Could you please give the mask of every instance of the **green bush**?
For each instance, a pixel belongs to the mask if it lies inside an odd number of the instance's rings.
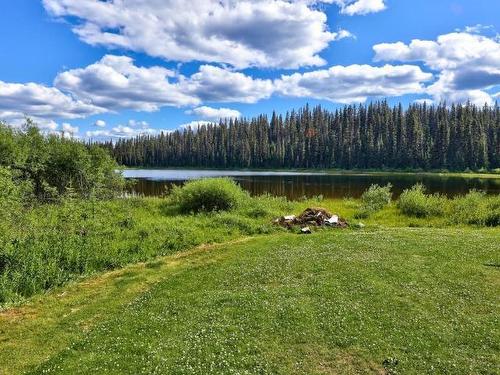
[[[484,225],[486,205],[485,194],[476,190],[472,190],[464,196],[456,197],[451,201],[450,216],[451,221],[455,223]]]
[[[377,211],[382,209],[389,204],[392,198],[392,191],[391,193],[392,186],[389,182],[387,185],[382,187],[377,184],[372,185],[362,194],[361,199],[363,206],[372,210]]]
[[[12,179],[12,174],[10,170],[6,168],[0,167],[0,208],[5,209],[6,207],[19,200],[19,194],[18,189],[16,185]]]
[[[373,184],[362,194],[361,199],[362,205],[360,211],[357,212],[355,216],[358,218],[364,218],[368,217],[371,213],[376,212],[381,210],[391,202],[392,196],[392,186],[389,182],[387,185],[382,187],[377,184]]]
[[[496,226],[500,226],[500,207],[497,207],[487,212],[485,217],[484,224],[484,225],[493,227]]]
[[[470,224],[484,226],[496,226],[500,225],[500,196],[487,197],[485,193],[476,190],[472,190],[466,195],[452,199],[450,211],[450,219],[453,223],[460,224]]]
[[[118,166],[115,161],[105,149],[98,145],[88,145],[79,141],[52,135],[45,135],[41,133],[34,123],[28,120],[23,130],[14,130],[0,123],[0,166],[10,169],[13,182],[29,184],[31,197],[43,202],[49,202],[58,201],[68,196],[86,198],[108,198],[116,196],[123,191],[125,180],[117,170]]]
[[[368,218],[372,213],[382,210],[385,207],[391,202],[392,196],[392,186],[389,182],[387,185],[382,187],[377,184],[373,184],[362,194],[361,199],[361,206],[359,210],[355,213],[354,217],[358,219]]]
[[[248,193],[242,190],[242,188],[229,178],[215,178],[211,179],[202,179],[188,182],[182,187],[178,186],[174,187],[170,196],[171,202],[178,206],[181,212],[186,213],[195,212],[228,211],[233,209],[245,202],[249,197]]]
[[[404,190],[399,199],[398,206],[402,213],[408,216],[422,218],[434,216],[442,216],[445,214],[447,203],[447,198],[438,194],[429,195],[425,193],[425,187],[421,184],[417,184],[409,189]]]

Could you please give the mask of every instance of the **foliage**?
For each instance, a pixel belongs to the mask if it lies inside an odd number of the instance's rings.
[[[283,214],[280,200],[262,197],[237,212],[213,212],[194,215],[180,215],[173,211],[168,213],[163,207],[168,204],[165,199],[147,198],[96,200],[66,199],[55,205],[36,205],[32,208],[16,211],[16,221],[9,220],[4,214],[0,218],[0,304],[21,299],[65,283],[80,276],[111,269],[187,249],[203,243],[218,242],[244,235],[267,233],[278,229],[271,225],[270,218]],[[265,217],[247,212],[250,206],[266,212]]]
[[[10,211],[3,211],[0,217],[0,304],[19,300],[63,284],[80,276],[122,267],[127,264],[150,260],[157,256],[170,254],[202,244],[225,241],[243,236],[279,232],[282,228],[273,224],[273,219],[283,215],[298,214],[306,208],[319,204],[314,200],[291,202],[283,198],[264,196],[252,198],[246,196],[232,211],[204,212],[189,215],[181,214],[170,199],[144,198],[101,200],[64,199],[58,204],[14,208]],[[362,221],[369,229],[375,226],[394,227],[414,226],[437,227],[455,226],[449,215],[422,218],[408,217],[393,205],[389,205]],[[361,201],[352,200],[324,200],[320,206],[345,218],[351,223]],[[479,206],[488,208],[478,223],[462,223],[466,225],[498,225],[500,198],[484,196]],[[0,176],[9,175],[4,169]],[[14,202],[11,194],[7,202]]]
[[[182,186],[175,186],[172,191],[170,197],[171,201],[179,207],[180,211],[185,213],[196,212],[227,211],[231,210],[242,204],[249,196],[234,180],[227,178],[210,178],[191,181]]]
[[[447,200],[444,196],[437,194],[430,195],[425,193],[425,187],[421,184],[415,184],[412,188],[404,190],[400,197],[399,196],[398,206],[402,213],[408,216],[414,217],[425,218],[435,216],[443,216],[446,211]]]
[[[15,130],[0,124],[0,166],[9,168],[11,172],[11,178],[16,184],[29,182],[31,189],[31,195],[39,201],[54,201],[68,195],[73,195],[85,198],[96,197],[101,198],[114,196],[121,191],[124,185],[124,180],[117,170],[117,164],[102,147],[95,145],[87,145],[75,140],[53,135],[45,136],[29,120],[23,130]]]
[[[0,210],[5,213],[6,211],[10,211],[12,206],[16,206],[20,202],[21,198],[21,193],[19,185],[15,184],[12,178],[12,173],[10,169],[2,167],[0,167]]]
[[[131,166],[170,167],[239,168],[332,168],[351,169],[466,170],[494,169],[500,167],[499,139],[500,123],[500,107],[477,107],[471,104],[447,106],[443,104],[438,106],[414,104],[403,110],[402,105],[391,107],[385,101],[357,106],[351,105],[332,112],[319,106],[311,109],[309,105],[281,116],[275,113],[269,118],[263,115],[248,119],[238,119],[224,120],[219,123],[202,126],[196,131],[190,129],[161,134],[150,137],[139,137],[106,144],[120,164]]]
[[[358,213],[357,217],[359,218],[368,217],[370,214],[381,210],[391,202],[392,196],[392,186],[390,183],[382,187],[377,184],[373,184],[362,194],[361,199],[362,204],[361,209]]]
[[[460,224],[470,224],[482,226],[500,226],[500,196],[493,196],[489,197],[483,192],[472,190],[467,195],[453,199],[450,206],[450,219],[453,223]]]

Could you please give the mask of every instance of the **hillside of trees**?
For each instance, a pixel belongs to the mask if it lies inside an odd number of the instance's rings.
[[[500,167],[500,110],[498,105],[491,107],[478,107],[471,104],[429,106],[425,104],[412,104],[405,110],[401,104],[393,107],[383,101],[367,105],[348,106],[332,111],[326,110],[319,106],[312,109],[308,106],[282,115],[273,114],[270,118],[264,115],[249,119],[233,119],[195,129],[179,130],[154,136],[143,136],[106,143],[119,164],[129,166],[162,167],[260,168],[319,168],[370,169],[386,168],[403,169],[434,169],[465,170],[494,169]]]

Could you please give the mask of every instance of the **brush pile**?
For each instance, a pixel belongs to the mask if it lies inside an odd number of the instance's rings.
[[[344,219],[339,217],[338,215],[332,214],[323,208],[307,208],[298,216],[293,215],[283,216],[275,220],[275,223],[286,228],[291,228],[294,226],[302,226],[300,227],[309,226],[323,227],[325,226],[341,228],[345,228],[349,225]]]

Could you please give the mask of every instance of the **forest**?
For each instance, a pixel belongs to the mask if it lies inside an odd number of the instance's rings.
[[[263,114],[250,119],[228,119],[212,124],[155,135],[144,135],[134,138],[105,143],[119,164],[128,166],[163,167],[250,168],[293,168],[396,169],[451,170],[460,171],[468,170],[494,169],[500,167],[500,110],[498,105],[480,107],[470,104],[430,106],[426,104],[413,104],[404,109],[402,104],[391,107],[385,100],[367,105],[349,105],[335,111],[327,110],[319,106],[312,108],[308,106],[281,115],[273,113],[271,118]]]

